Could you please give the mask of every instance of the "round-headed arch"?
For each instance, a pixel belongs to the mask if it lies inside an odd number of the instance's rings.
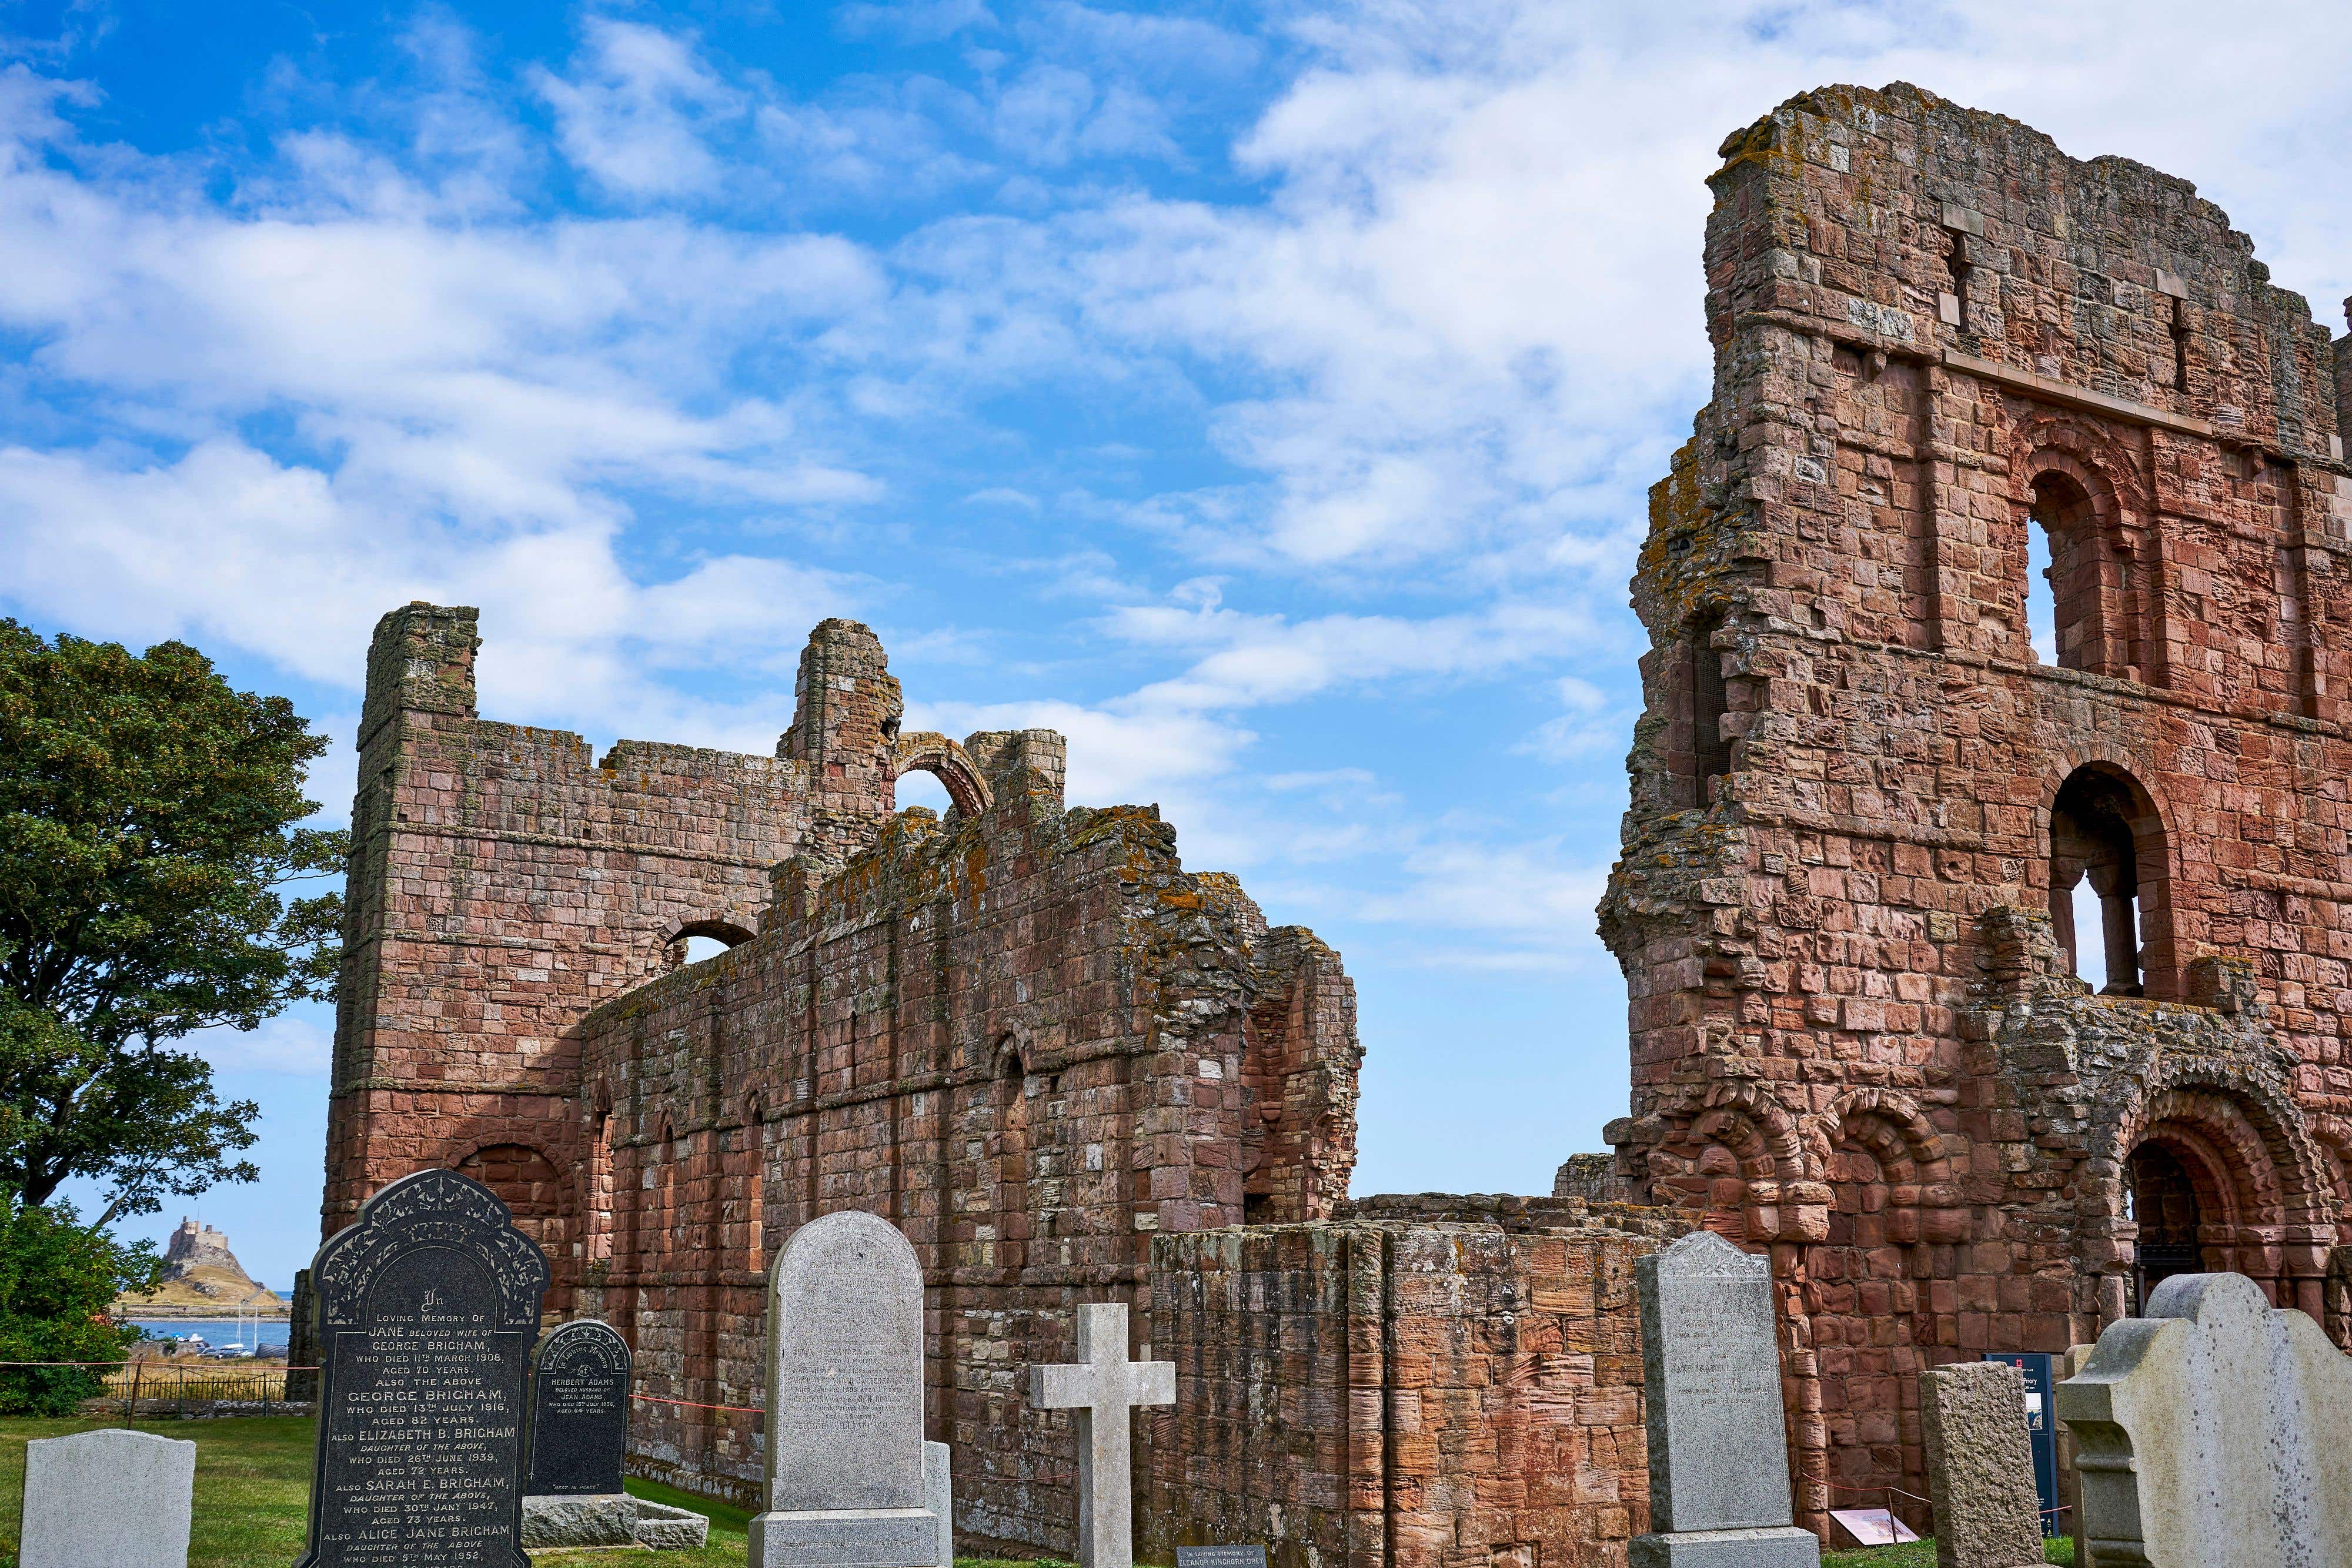
[[[977,815],[992,805],[992,795],[985,779],[971,757],[959,743],[937,732],[900,733],[893,746],[894,778],[913,771],[931,772],[947,789],[955,812],[966,817]]]

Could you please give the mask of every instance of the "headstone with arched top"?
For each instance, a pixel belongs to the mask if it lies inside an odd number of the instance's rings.
[[[768,1509],[751,1521],[749,1561],[758,1568],[927,1568],[940,1562],[946,1522],[931,1495],[946,1490],[943,1447],[929,1456],[923,1439],[922,1276],[913,1247],[888,1221],[859,1211],[842,1211],[813,1220],[793,1233],[775,1261],[770,1284],[767,1427]],[[940,1467],[927,1488],[926,1461]]]
[[[431,1169],[392,1182],[364,1205],[357,1221],[324,1243],[312,1264],[320,1388],[307,1550],[296,1568],[529,1568],[520,1542],[526,1364],[550,1273],[545,1259],[491,1189],[453,1171]]]

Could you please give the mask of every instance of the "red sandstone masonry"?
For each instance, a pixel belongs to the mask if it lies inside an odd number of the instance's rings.
[[[1838,1486],[1924,1490],[1916,1372],[1990,1349],[2065,1350],[2125,1311],[2141,1228],[2124,1215],[2134,1153],[2155,1147],[2189,1175],[2198,1264],[2245,1270],[2279,1299],[2323,1312],[2352,1150],[2352,865],[2347,865],[2352,500],[2337,385],[2348,356],[2186,183],[2116,158],[2078,163],[2027,128],[1901,87],[1808,93],[1726,142],[1706,251],[1717,391],[1654,500],[1633,601],[1652,634],[1623,850],[1601,915],[1629,979],[1633,1115],[1611,1126],[1619,1182],[1636,1196],[1705,1207],[1715,1228],[1771,1252],[1785,1306],[1801,1511],[1818,1528]],[[2120,802],[2129,850],[2095,875],[2137,880],[2146,997],[2089,997],[2061,954],[2072,912],[2052,906],[2053,862],[2084,847],[2053,826],[2062,784],[2086,778]],[[2053,524],[2060,669],[2039,664],[2025,637],[2026,537],[2037,506]]]
[[[1234,1229],[1160,1239],[1152,1254],[1155,1352],[1178,1364],[1177,1404],[1152,1414],[1152,1456],[1138,1509],[1143,1549],[1165,1561],[1178,1546],[1239,1540],[1266,1542],[1277,1568],[1444,1564],[1457,1568],[1599,1568],[1623,1563],[1627,1540],[1647,1528],[1647,1474],[1633,1260],[1689,1229],[1689,1221],[1649,1209],[1570,1200],[1430,1197],[1367,1199],[1334,1223]]]
[[[1299,927],[1271,928],[1232,878],[1185,873],[1156,810],[1064,810],[1062,739],[1047,731],[901,737],[898,690],[869,631],[827,621],[803,656],[794,719],[772,760],[624,742],[598,768],[576,737],[482,722],[473,706],[474,612],[415,605],[385,617],[371,655],[346,971],[331,1113],[327,1229],[342,1225],[367,1192],[416,1167],[458,1165],[501,1192],[557,1264],[548,1311],[604,1314],[633,1343],[643,1393],[702,1405],[761,1405],[764,1266],[794,1226],[841,1207],[882,1213],[915,1239],[927,1269],[930,1434],[955,1445],[960,1528],[967,1537],[1068,1552],[1076,1517],[1067,1417],[1026,1409],[1026,1365],[1070,1357],[1071,1307],[1081,1300],[1129,1299],[1149,1334],[1145,1261],[1152,1235],[1255,1218],[1316,1219],[1344,1197],[1353,1158],[1356,1046],[1352,989],[1334,952]],[[632,1423],[633,1469],[749,1503],[764,1466],[753,1424],[738,1415],[649,1404]],[[960,805],[947,822],[890,805],[906,768],[939,770]],[[739,943],[716,959],[677,969],[692,933]]]

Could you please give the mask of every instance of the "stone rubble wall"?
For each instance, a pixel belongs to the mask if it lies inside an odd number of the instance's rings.
[[[1689,1229],[1689,1220],[1654,1210],[1556,1199],[1425,1195],[1361,1200],[1331,1222],[1228,1229],[1159,1238],[1152,1253],[1153,1354],[1178,1364],[1177,1404],[1150,1413],[1150,1451],[1138,1471],[1139,1550],[1165,1562],[1179,1545],[1265,1541],[1276,1568],[1598,1567],[1623,1563],[1626,1541],[1647,1527],[1647,1468],[1640,1390],[1643,1367],[1632,1262]]]

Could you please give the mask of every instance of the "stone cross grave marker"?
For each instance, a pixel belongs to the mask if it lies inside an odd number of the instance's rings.
[[[1172,1362],[1129,1362],[1128,1307],[1123,1303],[1079,1305],[1076,1319],[1078,1363],[1033,1367],[1032,1405],[1042,1409],[1067,1408],[1076,1412],[1079,1499],[1079,1562],[1082,1568],[1132,1568],[1131,1406],[1175,1403],[1175,1373]]]
[[[913,1246],[887,1220],[854,1209],[825,1215],[795,1230],[775,1260],[771,1280],[767,1441],[769,1508],[751,1523],[750,1561],[757,1568],[930,1568],[940,1562],[941,1523],[929,1499],[947,1490],[944,1463],[928,1485],[923,1427],[922,1276]]]
[[[2105,1329],[2081,1371],[2056,1388],[2056,1412],[2073,1431],[2087,1542],[2099,1568],[2328,1568],[2352,1562],[2352,1363],[2305,1312],[2272,1308],[2257,1285],[2242,1275],[2174,1275],[2152,1291],[2144,1317],[2118,1321]]]
[[[632,1360],[626,1343],[604,1322],[584,1318],[548,1330],[532,1356],[524,1530],[527,1545],[629,1545],[636,1542],[636,1500],[625,1494],[622,1474],[629,1419]]]
[[[18,1562],[25,1568],[187,1568],[196,1443],[133,1430],[103,1429],[32,1441],[26,1444]]]
[[[1653,1532],[1634,1539],[1628,1553],[1633,1568],[1678,1568],[1736,1563],[1740,1568],[1818,1568],[1820,1544],[1812,1532],[1792,1527],[1780,1369],[1768,1260],[1748,1255],[1709,1231],[1697,1231],[1635,1262],[1644,1355],[1644,1398]]]
[[[1976,1362],[1927,1369],[1918,1377],[1938,1568],[2029,1568],[2044,1561],[2040,1505],[2026,1413],[2024,1375],[2009,1362]]]
[[[450,1170],[427,1170],[394,1181],[368,1199],[356,1221],[323,1244],[312,1263],[320,1387],[307,1551],[295,1568],[529,1568],[520,1543],[526,1364],[550,1270],[538,1245],[513,1226],[508,1207],[486,1186]]]

